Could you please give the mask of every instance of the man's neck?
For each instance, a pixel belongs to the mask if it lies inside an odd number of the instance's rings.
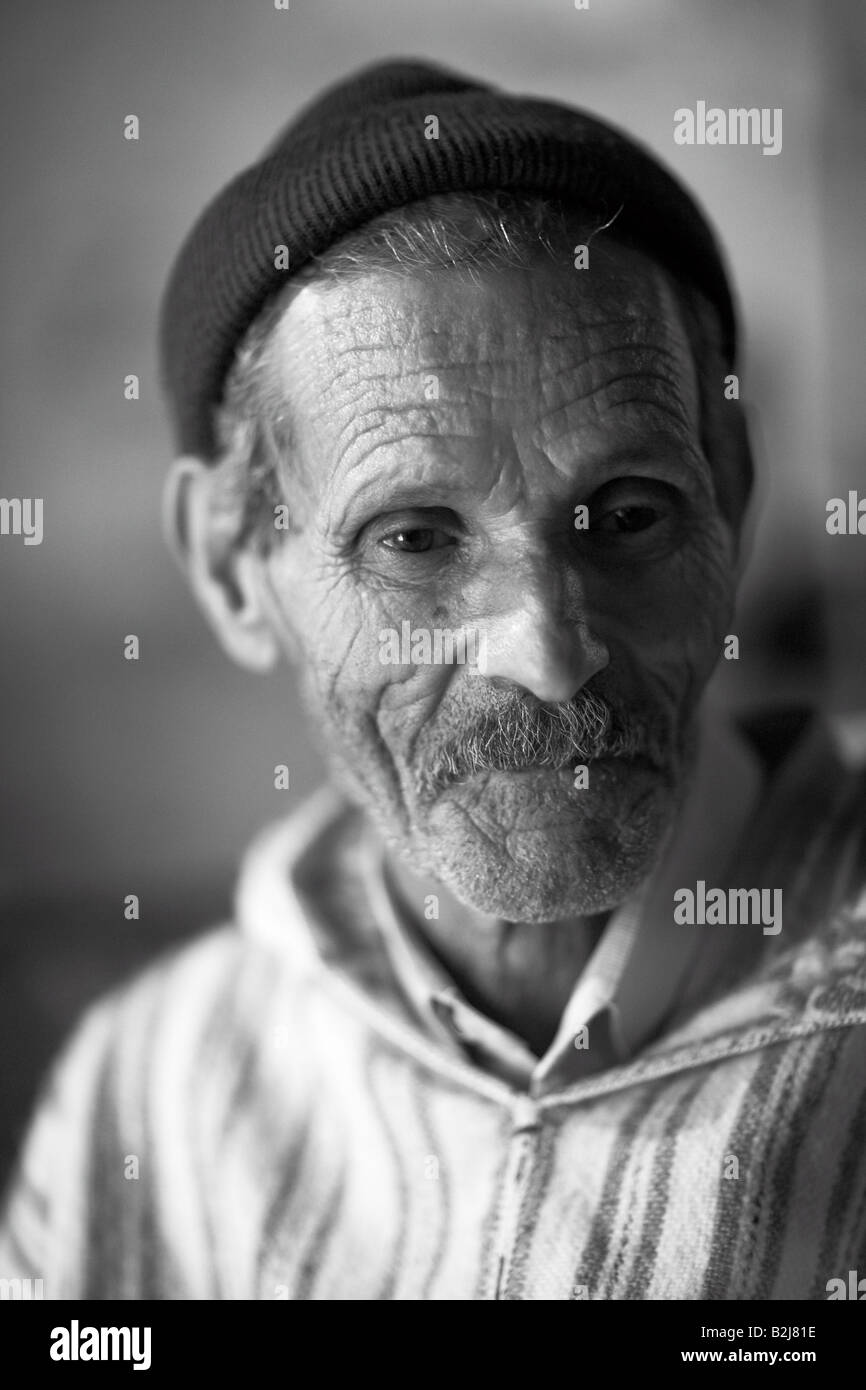
[[[595,948],[609,914],[532,923],[514,922],[488,916],[459,901],[439,881],[414,874],[402,861],[386,857],[386,877],[396,907],[425,939],[427,946],[445,967],[468,1002],[488,1017],[522,1037],[539,1056],[549,1045],[575,982]],[[438,896],[438,919],[427,921],[418,912],[418,905],[430,894]]]
[[[539,923],[514,922],[487,915],[458,900],[440,881],[415,873],[404,861],[389,851],[386,855],[386,875],[394,903],[449,972],[468,1002],[524,1039],[538,1056],[543,1054],[553,1037],[565,1006],[609,919],[609,912]],[[694,778],[653,879],[683,887],[700,876],[722,887],[722,876],[756,806],[762,781],[757,763],[738,734],[712,715],[704,717]],[[431,894],[438,898],[439,917],[428,921],[419,908]]]

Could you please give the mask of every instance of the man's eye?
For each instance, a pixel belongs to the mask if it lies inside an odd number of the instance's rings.
[[[618,507],[603,515],[598,521],[593,529],[624,534],[632,534],[648,530],[660,520],[660,514],[655,507],[644,505]]]
[[[453,538],[445,532],[436,528],[425,527],[423,528],[405,528],[382,537],[381,544],[387,548],[405,553],[421,553],[453,544]]]

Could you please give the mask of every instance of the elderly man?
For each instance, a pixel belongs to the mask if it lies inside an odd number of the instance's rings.
[[[65,1052],[35,1120],[9,1206],[0,1271],[44,1277],[47,1297],[371,1299],[825,1299],[852,1268],[866,1274],[864,782],[817,718],[774,714],[733,727],[701,698],[730,633],[751,458],[739,404],[725,384],[736,364],[736,323],[725,271],[707,222],[688,194],[637,144],[582,112],[501,92],[418,63],[368,69],[325,94],[207,208],[179,256],[164,302],[162,360],[180,448],[166,491],[166,525],[197,599],[229,655],[247,667],[296,666],[310,723],[333,772],[331,786],[254,844],[241,875],[236,921],[187,946],[90,1012]]]

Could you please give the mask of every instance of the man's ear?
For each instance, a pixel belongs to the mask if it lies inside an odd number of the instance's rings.
[[[239,664],[253,670],[268,670],[276,664],[281,648],[269,618],[265,592],[264,560],[254,550],[238,543],[242,525],[244,503],[241,489],[232,494],[216,469],[195,456],[181,456],[174,461],[164,484],[162,512],[164,538],[186,577],[199,604],[227,653]]]
[[[705,442],[705,452],[711,460],[716,497],[719,508],[733,535],[737,569],[741,574],[749,554],[754,524],[754,509],[749,509],[755,478],[755,468],[750,436],[753,423],[750,412],[748,418],[740,401],[726,400],[715,405],[711,435]]]
[[[752,494],[755,470],[750,435],[750,425],[743,407],[739,401],[724,403],[733,409],[729,421],[730,428],[725,475],[725,505],[727,514],[738,535],[742,533],[747,508]]]

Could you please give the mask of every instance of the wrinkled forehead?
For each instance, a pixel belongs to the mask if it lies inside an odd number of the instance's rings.
[[[579,418],[604,430],[657,427],[694,439],[699,429],[699,395],[692,351],[671,280],[649,257],[637,249],[610,242],[589,248],[588,267],[579,266],[572,247],[557,255],[533,258],[526,266],[491,269],[463,267],[416,273],[376,270],[331,283],[308,285],[298,291],[275,328],[270,368],[277,394],[284,396],[301,451],[314,450],[318,463],[353,465],[377,439],[432,438],[441,430],[471,437],[492,423],[517,429],[548,421],[554,435]]]

